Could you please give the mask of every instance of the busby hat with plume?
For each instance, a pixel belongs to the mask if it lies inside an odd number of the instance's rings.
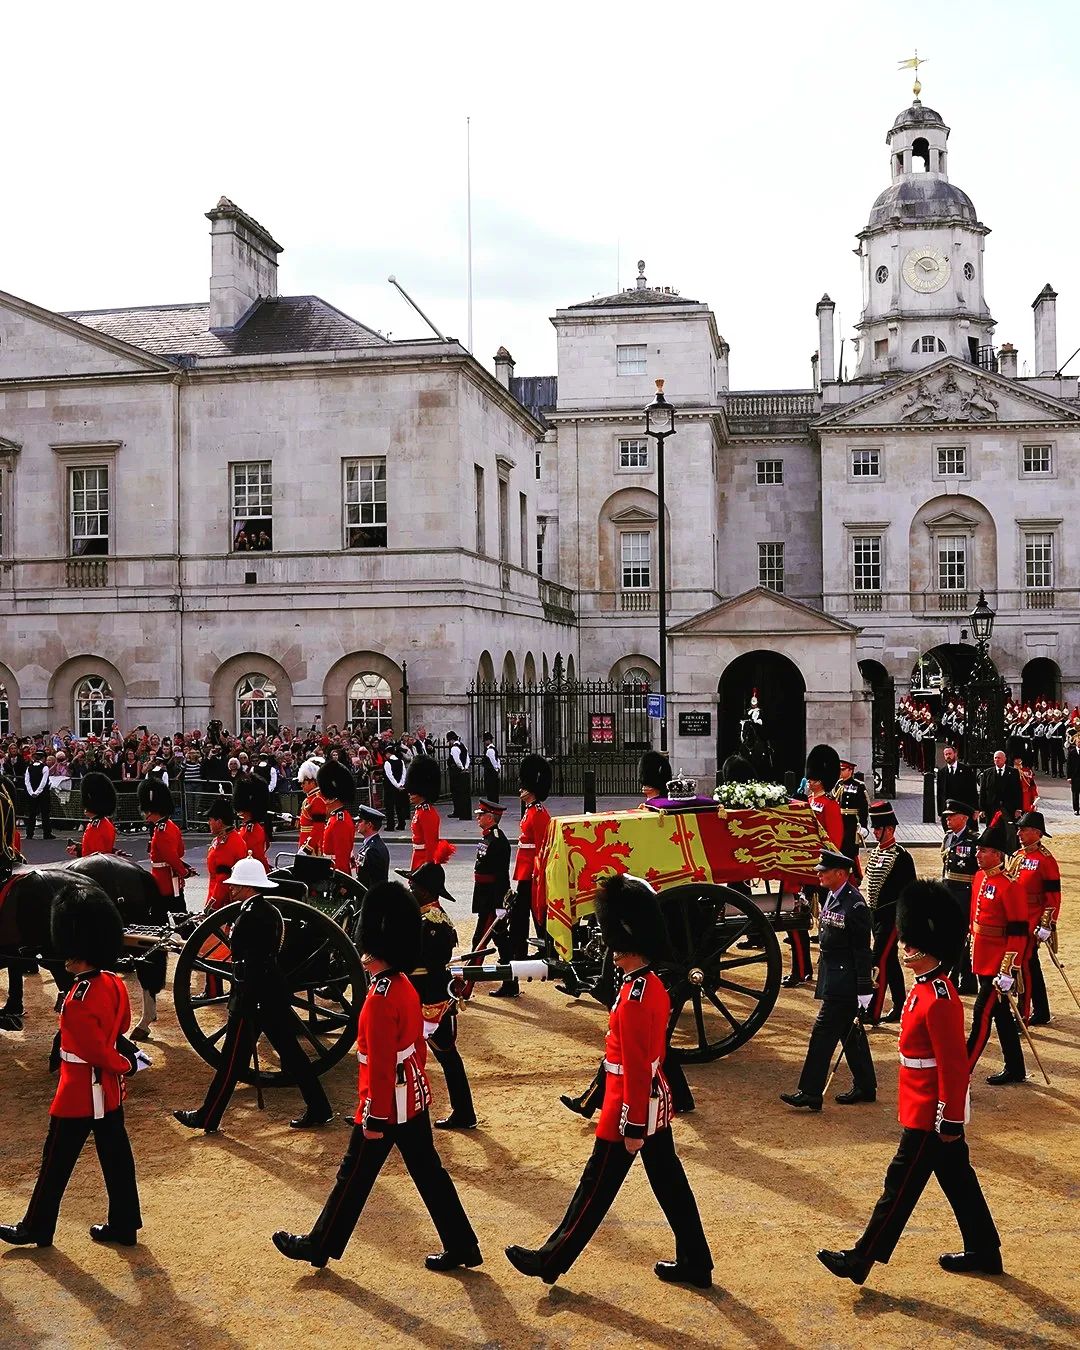
[[[541,755],[530,753],[522,757],[519,766],[519,783],[521,788],[527,790],[540,802],[545,801],[550,794],[552,786],[552,769],[548,761]]]
[[[607,876],[598,883],[595,904],[597,917],[605,943],[612,952],[637,952],[651,964],[662,962],[670,955],[670,943],[656,891],[645,880],[626,874]]]
[[[406,886],[396,880],[375,884],[366,892],[361,909],[359,944],[360,951],[385,962],[394,970],[406,973],[415,969],[420,962],[422,922],[418,902]]]

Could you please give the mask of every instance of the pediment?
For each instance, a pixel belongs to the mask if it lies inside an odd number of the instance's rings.
[[[71,319],[0,291],[0,381],[57,378],[173,370],[173,366],[167,361],[128,344],[100,333]]]
[[[853,635],[860,631],[854,626],[825,614],[819,610],[766,588],[757,587],[722,602],[718,605],[670,629],[670,637],[711,635],[720,636],[744,636],[751,634]]]
[[[1080,423],[1080,408],[949,356],[831,412],[813,424],[819,432],[864,428],[970,430],[1003,424]]]
[[[926,527],[932,531],[953,529],[964,530],[973,530],[978,527],[979,521],[975,516],[953,508],[925,521]]]
[[[21,451],[21,445],[0,435],[0,456],[10,456],[16,454]]]
[[[634,505],[611,514],[610,521],[618,526],[638,524],[642,525],[655,523],[658,519],[657,511],[651,511],[643,507]]]

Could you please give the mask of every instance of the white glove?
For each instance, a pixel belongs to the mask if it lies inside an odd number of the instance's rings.
[[[149,1055],[140,1048],[136,1048],[134,1063],[132,1073],[136,1073],[142,1070],[152,1067],[153,1061]]]
[[[279,813],[279,820],[286,825],[293,825],[295,817],[293,815],[286,813]]]
[[[1003,993],[1008,993],[1013,989],[1015,982],[1014,977],[1010,974],[1001,973],[994,977],[993,982],[994,987]]]
[[[859,994],[857,997],[858,1005],[860,1010],[864,1010],[868,1009],[873,999],[873,994]]]
[[[1052,935],[1051,929],[1044,927],[1038,927],[1035,931],[1035,935],[1038,941],[1043,942],[1049,941]]]
[[[423,1023],[423,1034],[425,1039],[428,1039],[438,1027],[439,1023],[425,1020]]]
[[[502,919],[506,917],[508,911],[504,908],[497,908],[495,912],[496,919]]]

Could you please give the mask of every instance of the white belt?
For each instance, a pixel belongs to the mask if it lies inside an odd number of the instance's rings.
[[[899,1061],[902,1067],[913,1069],[926,1069],[938,1067],[936,1058],[914,1058],[899,1054]]]
[[[152,862],[151,867],[154,869],[164,869],[171,870],[171,864],[167,862]]]
[[[92,1067],[91,1095],[92,1095],[93,1118],[97,1120],[104,1118],[105,1113],[105,1103],[103,1086],[100,1080],[100,1071]],[[71,1052],[61,1049],[59,1053],[62,1061],[76,1064],[89,1065],[87,1061]]]
[[[415,1055],[417,1050],[417,1046],[414,1042],[414,1044],[396,1053],[396,1064],[399,1066]],[[363,1064],[368,1064],[368,1056],[362,1052],[358,1051],[357,1054],[358,1061]]]
[[[537,846],[533,843],[525,843],[519,842],[517,846],[519,850],[531,849],[535,849]]]
[[[625,1071],[624,1066],[620,1063],[614,1063],[605,1059],[602,1064],[605,1072],[614,1076],[624,1076]],[[651,1073],[656,1074],[662,1061],[658,1058],[651,1063]]]
[[[60,1052],[60,1059],[66,1062],[80,1064],[87,1064],[87,1061],[71,1052],[61,1049]]]

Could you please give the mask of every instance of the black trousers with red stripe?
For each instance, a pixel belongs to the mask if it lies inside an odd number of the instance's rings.
[[[23,1221],[25,1227],[37,1240],[52,1240],[63,1195],[83,1147],[92,1132],[108,1196],[108,1226],[121,1234],[134,1234],[142,1225],[133,1154],[125,1128],[123,1108],[119,1107],[98,1119],[91,1117],[51,1117],[49,1130],[43,1150],[41,1169]]]
[[[854,1251],[867,1260],[887,1263],[930,1177],[934,1175],[958,1222],[965,1251],[986,1255],[1000,1248],[1000,1239],[970,1159],[967,1143],[963,1138],[947,1144],[933,1131],[904,1128],[896,1154],[886,1173],[883,1190],[864,1233],[855,1245]]]
[[[457,1048],[457,1028],[458,1016],[456,1011],[448,1010],[428,1039],[428,1044],[444,1073],[450,1104],[451,1114],[464,1120],[475,1120],[475,1112],[470,1086],[462,1057]]]
[[[1034,937],[1029,940],[1029,946],[1022,965],[1024,992],[1020,1004],[1022,1013],[1027,1023],[1034,1018],[1037,1023],[1046,1021],[1051,1017],[1044,975],[1041,966],[1039,952],[1039,944]]]
[[[1007,1000],[999,994],[993,983],[993,977],[979,975],[978,979],[979,989],[973,1009],[972,1024],[967,1043],[970,1069],[974,1069],[988,1041],[992,1023],[996,1027],[1004,1058],[1005,1071],[1021,1077],[1026,1072],[1020,1036],[1012,1009]]]
[[[622,1141],[613,1142],[598,1138],[564,1218],[539,1250],[546,1272],[561,1275],[567,1271],[586,1246],[613,1203],[636,1157],[628,1151]],[[675,1149],[671,1128],[662,1128],[646,1139],[639,1153],[651,1187],[674,1234],[677,1261],[699,1270],[712,1270],[713,1263],[695,1199]]]
[[[907,995],[902,967],[900,963],[897,939],[895,904],[875,909],[873,916],[873,939],[872,962],[877,971],[874,995],[870,1008],[870,1021],[876,1025],[883,1013],[886,991],[888,991],[893,1008],[900,1011]]]
[[[404,1124],[388,1126],[380,1139],[366,1139],[361,1125],[355,1125],[334,1186],[309,1236],[318,1253],[340,1260],[377,1177],[391,1150],[396,1146],[436,1228],[444,1249],[454,1255],[464,1255],[477,1245],[476,1235],[462,1206],[452,1179],[445,1169],[435,1147],[429,1113],[425,1110]]]

